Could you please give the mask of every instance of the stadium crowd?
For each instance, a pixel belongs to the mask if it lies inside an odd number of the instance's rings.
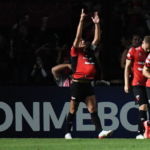
[[[94,35],[94,25],[91,19],[93,12],[98,12],[100,17],[101,39],[95,51],[95,58],[97,71],[95,79],[94,85],[123,85],[125,59],[128,49],[132,46],[136,47],[140,45],[144,37],[145,36],[150,34],[150,1],[146,0],[114,0],[112,1],[99,0],[91,2],[69,2],[69,9],[62,11],[64,15],[69,15],[69,21],[64,18],[64,22],[70,22],[61,27],[61,18],[54,15],[53,20],[46,12],[41,15],[26,11],[26,12],[10,22],[9,26],[0,25],[0,67],[1,71],[0,76],[0,85],[57,85],[51,70],[57,65],[70,63],[70,50],[76,33],[76,29],[79,19],[81,8],[83,8],[88,16],[85,19],[83,29],[83,37],[88,45],[91,43]],[[62,70],[63,74],[69,75],[71,70],[67,67]],[[53,28],[49,27],[49,24],[56,21],[57,27]],[[36,20],[38,20],[36,27],[29,25]],[[37,19],[33,19],[32,14],[37,15]],[[10,5],[9,2],[4,5]],[[46,2],[47,5],[52,2]],[[1,16],[1,21],[3,21]]]

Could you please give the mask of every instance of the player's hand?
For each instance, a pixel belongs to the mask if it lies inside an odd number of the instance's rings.
[[[129,90],[130,86],[126,85],[124,87],[124,91],[127,93],[129,93]]]
[[[94,13],[94,17],[95,18],[91,17],[94,23],[97,24],[100,22],[100,19],[98,15],[98,12],[96,12]]]
[[[84,13],[84,9],[82,9],[81,14],[80,22],[81,20],[82,22],[87,15]]]

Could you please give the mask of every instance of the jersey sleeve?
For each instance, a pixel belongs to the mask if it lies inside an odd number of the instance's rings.
[[[127,54],[127,59],[129,60],[133,60],[134,58],[134,48],[132,48],[134,47],[130,48]]]
[[[150,68],[150,54],[149,54],[145,61],[145,66],[148,68]]]
[[[79,50],[81,49],[77,48],[74,48],[76,47],[72,46],[71,51],[70,53],[72,57],[74,57],[78,55],[79,54]]]

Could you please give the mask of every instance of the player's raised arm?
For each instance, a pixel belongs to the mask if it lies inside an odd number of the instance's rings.
[[[96,12],[94,13],[94,17],[95,18],[91,17],[93,21],[95,24],[95,32],[94,39],[92,43],[93,45],[97,46],[99,42],[101,39],[100,31],[100,27],[99,22],[100,24],[100,19],[98,15],[98,12]]]
[[[124,89],[126,93],[129,93],[129,89],[130,85],[129,82],[129,76],[132,65],[132,61],[127,59],[126,60],[125,73],[124,72],[125,84]]]
[[[84,12],[84,9],[82,9],[81,15],[79,23],[77,30],[76,37],[74,41],[73,46],[76,48],[78,48],[79,43],[82,36],[82,31],[83,25],[84,17],[87,16]]]

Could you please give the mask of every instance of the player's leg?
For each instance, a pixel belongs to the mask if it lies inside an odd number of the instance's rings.
[[[142,126],[143,131],[144,130],[144,126],[143,125],[144,121],[148,120],[147,119],[147,118],[148,105],[147,104],[143,104],[139,106],[140,118]]]
[[[78,108],[79,104],[79,102],[76,102],[71,100],[70,105],[70,110],[67,117],[66,126],[66,133],[65,138],[68,139],[72,139],[71,134],[71,126],[72,128],[74,118]]]
[[[147,114],[148,108],[147,104],[141,104],[139,107],[139,117],[138,121],[139,119],[139,124],[141,127],[140,126],[141,130],[139,133],[141,133],[143,136],[145,131],[144,122],[147,121]]]
[[[71,134],[71,126],[72,128],[74,118],[80,102],[82,98],[81,88],[79,84],[74,82],[73,82],[70,87],[70,96],[71,100],[70,105],[70,109],[69,113],[67,117],[66,128],[66,133],[65,138],[68,139],[72,139]]]
[[[96,100],[95,95],[91,95],[93,96],[89,96],[85,99],[85,103],[91,115],[91,118],[93,123],[96,127],[97,131],[100,133],[102,130],[101,123],[97,113]]]
[[[84,97],[84,101],[83,101],[86,105],[91,115],[91,119],[96,128],[99,133],[102,131],[101,123],[97,113],[97,108],[96,99],[93,88],[91,84],[92,83],[85,83],[84,86],[84,91],[83,93]]]
[[[138,104],[139,105],[139,109],[138,124],[138,132],[136,138],[137,139],[144,139],[144,136],[143,136],[145,128],[144,127],[144,123],[143,125],[144,121],[148,120],[147,119],[147,112],[148,108],[147,103],[147,97],[146,88],[143,86],[134,86],[133,88],[135,99],[135,104]]]
[[[112,134],[112,131],[111,130],[107,131],[102,130],[102,128],[101,124],[100,119],[97,113],[96,100],[95,95],[90,96],[86,97],[85,102],[86,105],[91,115],[91,118],[93,123],[96,127],[97,130],[99,134],[99,138],[103,138],[108,136]]]

